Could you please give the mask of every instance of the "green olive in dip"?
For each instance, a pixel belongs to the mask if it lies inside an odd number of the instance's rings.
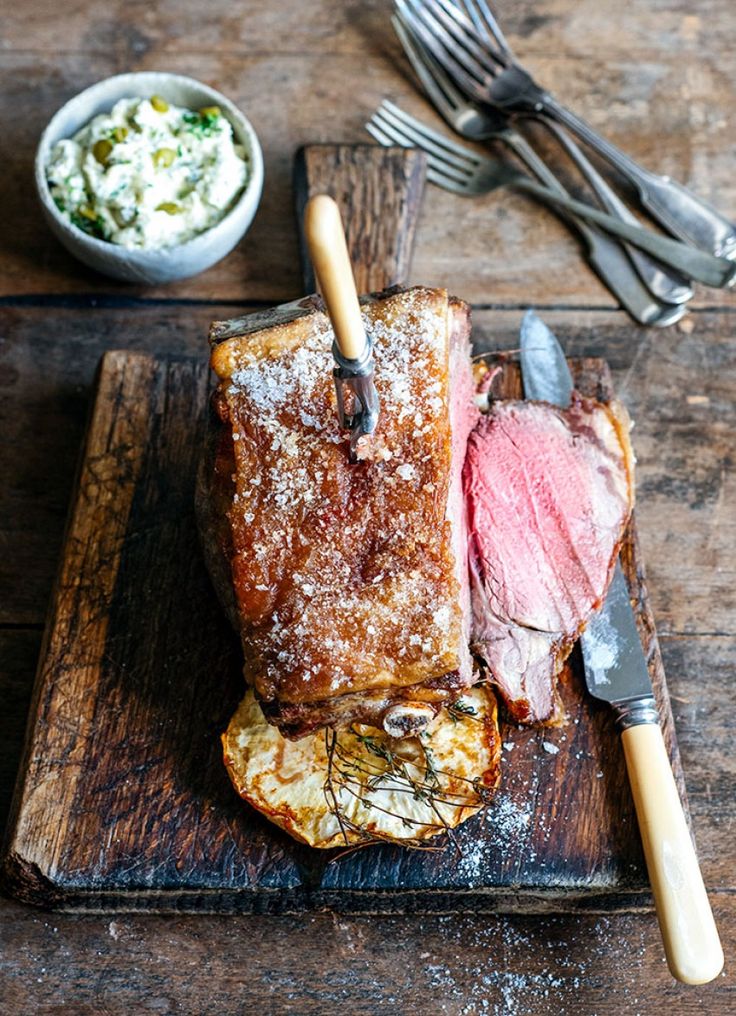
[[[71,138],[59,141],[53,148],[46,171],[51,196],[62,215],[86,233],[128,248],[152,249],[169,247],[188,241],[220,222],[248,184],[249,168],[246,152],[234,139],[231,124],[216,105],[196,111],[178,107],[155,95],[149,99],[131,98],[118,101],[110,113],[97,116]]]

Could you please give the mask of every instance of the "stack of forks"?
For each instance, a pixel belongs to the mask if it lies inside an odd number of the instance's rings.
[[[456,133],[475,142],[496,141],[506,144],[536,178],[538,183],[506,162],[482,156],[440,134],[386,100],[365,127],[381,144],[423,148],[428,154],[428,180],[461,195],[479,195],[509,184],[551,204],[586,244],[588,261],[607,287],[635,320],[645,325],[666,326],[680,319],[693,295],[692,279],[719,288],[736,282],[736,226],[681,185],[643,169],[537,85],[516,60],[486,0],[395,0],[396,12],[392,22],[406,54],[429,99]],[[604,210],[572,199],[553,172],[515,126],[515,121],[528,118],[541,122],[577,166]],[[571,134],[601,156],[636,189],[643,209],[676,240],[642,228],[638,219],[590,161]]]

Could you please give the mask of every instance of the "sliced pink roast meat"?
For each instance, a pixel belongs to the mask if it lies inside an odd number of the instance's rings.
[[[628,439],[629,421],[622,407],[585,399],[574,393],[571,407],[566,411],[542,402],[495,401],[470,436],[463,477],[468,516],[473,625],[472,648],[483,661],[515,720],[526,723],[553,722],[557,712],[556,678],[575,641],[604,597],[633,503],[633,457]]]

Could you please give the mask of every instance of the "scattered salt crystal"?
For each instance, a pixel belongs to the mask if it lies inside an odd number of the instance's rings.
[[[515,745],[513,742],[503,742],[503,746],[504,750],[511,751],[514,749]]]
[[[545,752],[555,755],[560,751],[559,747],[552,743],[547,741],[543,741],[542,746]]]
[[[435,610],[432,616],[434,624],[440,629],[445,632],[449,630],[451,618],[451,614],[449,606],[445,605]]]
[[[332,545],[328,522],[334,511],[336,446],[345,444],[345,435],[339,429],[330,374],[332,333],[326,315],[312,322],[302,343],[271,357],[247,353],[247,343],[225,391],[232,413],[232,431],[246,462],[255,453],[262,465],[258,472],[240,473],[238,519],[250,525],[259,519],[275,520],[250,536],[250,554],[277,580],[276,566],[289,546],[309,546],[309,555],[299,554],[303,575],[294,577],[295,588],[312,602],[301,600],[297,607],[307,615],[324,596],[337,603],[336,630],[341,630],[342,617],[360,618],[368,635],[389,631],[396,640],[396,654],[436,653],[436,632],[427,640],[424,615],[413,623],[381,605],[403,597],[411,602],[411,591],[426,578],[421,568],[411,571],[389,568],[367,580],[373,586],[388,580],[386,597],[378,597],[365,614],[365,597],[350,594],[355,571],[342,548]],[[406,540],[407,529],[414,533],[414,514],[399,511],[407,497],[401,481],[415,485],[420,499],[434,496],[435,457],[419,437],[413,444],[411,455],[405,453],[413,431],[421,434],[435,423],[435,414],[446,412],[447,384],[444,373],[447,355],[447,331],[434,309],[408,295],[398,318],[373,321],[369,308],[363,312],[367,330],[374,340],[377,384],[382,410],[393,424],[384,443],[374,440],[371,445],[376,470],[387,480],[394,479],[392,490],[386,483],[388,506],[397,524],[374,537],[389,553]],[[296,678],[315,672],[309,659],[310,625],[295,624],[288,605],[280,622],[275,614],[264,637],[274,653],[290,647],[288,663]],[[453,617],[449,594],[434,605],[432,619],[439,630],[448,631]],[[345,536],[359,548],[362,534],[346,520]],[[263,582],[263,573],[256,572],[252,582]],[[292,649],[297,639],[301,643],[299,656]],[[402,417],[406,422],[402,428],[395,427]],[[265,593],[267,586],[254,587]]]

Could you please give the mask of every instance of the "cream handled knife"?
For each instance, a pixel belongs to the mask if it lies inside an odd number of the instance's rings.
[[[618,560],[605,601],[581,638],[586,683],[589,694],[612,705],[621,736],[647,866],[669,968],[676,979],[692,985],[712,981],[722,970],[724,958],[717,930],[663,740],[656,704],[624,573]],[[564,354],[553,332],[530,310],[524,317],[521,330],[521,366],[525,396],[567,407],[574,384]]]

